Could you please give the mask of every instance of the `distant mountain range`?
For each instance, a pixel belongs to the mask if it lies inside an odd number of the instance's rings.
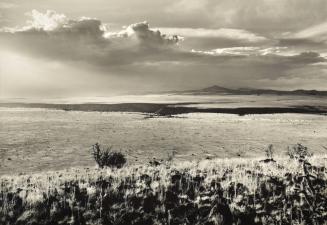
[[[178,92],[178,93],[189,94],[198,94],[196,95],[203,94],[207,95],[218,94],[223,94],[244,95],[310,95],[323,96],[327,96],[327,91],[309,90],[298,89],[298,90],[287,91],[268,89],[263,89],[243,88],[235,89],[227,88],[215,85],[206,88],[195,90],[190,90]]]

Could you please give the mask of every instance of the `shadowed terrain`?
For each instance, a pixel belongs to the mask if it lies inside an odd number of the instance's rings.
[[[327,114],[327,108],[324,107],[314,106],[272,107],[249,107],[227,108],[214,108],[216,107],[204,108],[191,107],[187,105],[191,105],[202,104],[200,103],[194,103],[189,103],[166,104],[144,103],[131,103],[109,104],[54,104],[32,103],[0,103],[0,107],[25,108],[42,108],[63,110],[70,111],[87,111],[110,112],[130,112],[151,113],[160,116],[167,116],[179,114],[190,113],[222,113],[242,115],[251,114],[263,114],[286,113],[318,114]]]

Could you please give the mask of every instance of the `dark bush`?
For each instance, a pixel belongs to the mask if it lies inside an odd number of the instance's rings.
[[[307,158],[311,157],[313,154],[309,152],[308,148],[304,146],[303,145],[298,143],[298,144],[292,147],[293,148],[288,148],[288,153],[287,151],[288,156],[292,159],[297,159],[295,160],[303,161],[307,160]]]
[[[97,143],[92,146],[93,153],[92,153],[95,160],[99,167],[102,168],[107,166],[108,167],[115,168],[113,167],[120,168],[126,163],[126,159],[123,153],[114,151],[113,152],[111,147],[106,149],[101,149],[100,145]]]
[[[271,159],[272,161],[274,153],[273,145],[271,144],[269,145],[268,146],[265,150],[266,155],[267,159]]]
[[[265,163],[276,162],[273,158],[274,152],[273,145],[271,144],[269,145],[268,146],[265,150],[264,149],[266,155],[266,159],[259,161]]]

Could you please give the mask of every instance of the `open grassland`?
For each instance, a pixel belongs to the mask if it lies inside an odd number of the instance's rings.
[[[242,115],[255,114],[290,113],[315,114],[326,115],[327,111],[327,106],[326,104],[327,96],[318,96],[312,95],[308,96],[296,95],[233,95],[226,94],[214,95],[189,95],[167,94],[159,95],[118,96],[105,98],[67,99],[35,99],[34,103],[31,99],[26,100],[22,99],[12,99],[4,100],[0,99],[0,107],[6,107],[15,108],[19,107],[28,108],[42,108],[72,111],[86,111],[109,112],[130,112],[149,113],[161,116],[168,116],[189,113],[222,113]]]
[[[26,109],[0,108],[0,174],[56,170],[64,168],[80,166],[93,166],[94,162],[90,155],[90,147],[97,142],[107,146],[112,145],[114,150],[120,150],[127,155],[129,164],[137,164],[151,160],[154,156],[158,159],[165,159],[174,152],[177,159],[184,161],[200,159],[207,157],[250,157],[263,156],[263,149],[269,144],[273,144],[276,148],[276,155],[284,155],[288,145],[299,143],[304,144],[316,154],[322,154],[326,152],[327,142],[327,117],[320,115],[286,114],[262,115],[250,115],[242,116],[227,114],[184,114],[174,118],[159,117],[149,118],[147,114],[135,113],[105,112],[81,112],[43,109]]]
[[[216,159],[187,162],[167,162],[160,165],[136,165],[118,169],[77,168],[73,169],[13,176],[5,175],[0,178],[0,223],[6,225],[12,224],[23,225],[30,225],[85,224],[94,225],[99,224],[136,225],[168,224],[172,225],[191,224],[201,225],[242,224],[246,225],[257,224],[325,224],[327,217],[327,155],[312,156],[308,161],[284,158],[277,158],[273,161],[264,162],[257,159]]]
[[[184,105],[191,104],[206,104],[202,107],[211,108],[215,107],[224,108],[251,107],[291,107],[302,106],[323,107],[327,107],[326,96],[306,95],[243,95],[221,94],[213,94],[207,95],[195,94],[181,94],[175,93],[165,94],[130,95],[113,96],[101,97],[57,98],[28,98],[0,99],[0,104],[2,108],[8,103],[24,103],[28,104],[35,103],[39,103],[39,106],[44,105],[57,104],[61,105],[80,104],[115,104],[138,103],[172,105],[176,105],[180,104]]]
[[[86,104],[81,105],[86,110],[31,108],[0,108],[0,224],[9,225],[184,225],[261,225],[268,224],[325,225],[327,220],[327,124],[326,115],[300,114],[287,113],[283,114],[247,115],[242,116],[230,114],[202,113],[189,113],[168,117],[157,114],[146,113],[149,107],[155,111],[168,103],[164,101],[159,103],[134,105],[138,110],[131,112],[105,112],[89,111]],[[281,107],[304,106],[308,102],[315,108],[321,108],[323,99],[276,96],[264,97],[258,96],[244,97],[222,96],[215,102],[212,96],[199,96],[200,100],[194,103],[194,97],[178,99],[174,95],[169,103],[179,103],[168,107],[198,108],[207,110],[211,107],[231,108],[244,107]],[[120,169],[104,168],[95,168],[90,147],[97,142],[122,152],[127,158],[127,166]],[[291,159],[286,156],[287,146],[302,142],[315,155],[306,159]],[[274,144],[274,160],[260,161],[268,144]]]

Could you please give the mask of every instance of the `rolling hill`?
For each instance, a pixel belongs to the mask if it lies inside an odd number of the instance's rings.
[[[244,95],[308,95],[323,96],[327,96],[327,91],[311,90],[306,90],[300,89],[288,91],[281,90],[265,89],[244,88],[234,89],[222,87],[217,85],[212,86],[201,89],[178,92],[179,94],[183,93],[184,94],[204,94],[208,95],[215,94],[223,94]]]

